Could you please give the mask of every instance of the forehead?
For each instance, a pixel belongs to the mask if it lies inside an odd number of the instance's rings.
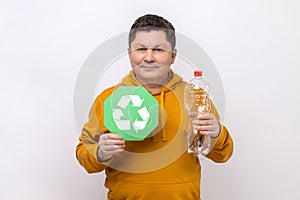
[[[171,44],[167,41],[165,32],[161,30],[153,30],[149,31],[140,31],[136,32],[135,38],[132,42],[132,45],[140,45],[149,46],[164,45],[171,46]]]

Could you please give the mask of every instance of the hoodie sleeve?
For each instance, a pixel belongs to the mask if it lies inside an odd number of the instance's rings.
[[[79,142],[76,148],[76,157],[79,162],[85,169],[89,173],[100,172],[107,168],[107,163],[102,163],[97,160],[97,153],[99,145],[98,144],[100,135],[108,131],[103,124],[103,106],[102,95],[99,95],[95,101],[89,113],[89,119],[87,123],[83,126],[81,134],[79,138]]]
[[[229,160],[233,153],[233,141],[231,137],[229,132],[225,126],[220,123],[221,127],[220,133],[218,137],[214,138],[212,138],[212,143],[214,147],[206,157],[217,163],[221,163],[225,162]],[[212,103],[212,110],[211,112],[215,115],[219,122],[220,122],[220,118],[214,105]]]

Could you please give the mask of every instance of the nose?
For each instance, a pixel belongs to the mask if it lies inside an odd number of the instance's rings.
[[[154,58],[153,52],[151,48],[148,48],[146,52],[145,51],[144,60],[146,62],[154,62],[155,59]]]

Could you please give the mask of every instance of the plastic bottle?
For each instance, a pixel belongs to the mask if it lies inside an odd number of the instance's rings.
[[[189,114],[193,116],[197,113],[206,113],[210,112],[211,108],[210,95],[210,86],[208,82],[202,77],[202,71],[194,71],[194,78],[190,80],[187,84],[185,88],[184,100],[185,106]],[[193,154],[205,156],[208,154],[211,149],[210,136],[205,135],[201,135],[197,130],[193,128],[192,122],[193,118],[190,118],[187,129],[187,138],[188,152]]]

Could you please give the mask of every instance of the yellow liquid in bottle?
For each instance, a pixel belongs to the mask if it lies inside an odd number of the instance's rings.
[[[193,92],[195,96],[197,104],[197,112],[202,113],[206,113],[210,112],[211,107],[209,95],[207,93],[203,88],[200,88],[194,87]]]
[[[195,98],[196,104],[193,110],[199,113],[206,113],[210,112],[211,108],[210,98],[208,93],[202,88],[192,85],[193,90],[193,94]],[[209,141],[207,141],[208,137],[200,134],[198,130],[197,132],[193,133],[196,134],[193,139],[190,143],[189,149],[191,153],[198,154],[200,150],[202,154],[207,154],[204,152],[209,151],[210,146],[209,145]]]

